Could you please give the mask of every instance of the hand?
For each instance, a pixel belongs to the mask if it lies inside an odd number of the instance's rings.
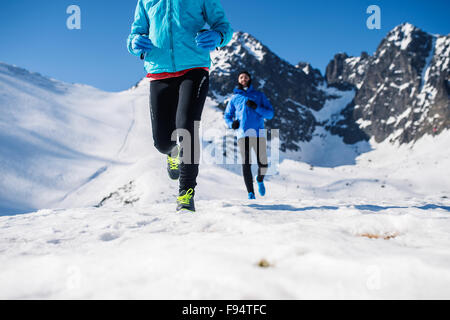
[[[234,120],[236,121],[233,121],[232,125],[232,129],[237,130],[240,126],[240,121],[238,120]]]
[[[132,44],[132,49],[137,55],[152,51],[155,48],[151,41],[148,37],[140,35],[139,35],[133,39]]]
[[[249,99],[246,103],[246,105],[254,110],[256,110],[257,106],[257,105],[254,101],[250,100]]]
[[[212,30],[209,30],[198,33],[195,39],[198,47],[207,50],[212,51],[217,47],[219,46],[222,40],[222,38],[220,34],[216,31]]]

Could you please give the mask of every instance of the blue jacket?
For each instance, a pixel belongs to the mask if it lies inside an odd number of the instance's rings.
[[[272,119],[274,115],[273,108],[269,101],[263,93],[255,90],[250,86],[246,91],[236,88],[234,91],[234,95],[228,104],[224,114],[224,118],[227,125],[231,130],[233,121],[238,120],[240,121],[240,126],[237,132],[237,137],[242,138],[248,136],[266,136],[258,131],[264,128],[264,119]],[[257,108],[255,110],[247,106],[246,104],[248,100],[252,100],[257,104]]]
[[[211,29],[222,33],[223,41],[219,47],[225,46],[231,40],[233,32],[226,18],[219,0],[138,0],[134,21],[127,41],[128,51],[133,54],[131,47],[133,39],[139,35],[147,35],[156,48],[145,55],[145,61],[144,65],[147,73],[175,72],[196,67],[210,67],[210,51],[197,47],[195,39],[198,33],[207,22]]]

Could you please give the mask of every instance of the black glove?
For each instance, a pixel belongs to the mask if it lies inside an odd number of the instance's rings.
[[[253,101],[252,100],[248,100],[246,104],[246,105],[254,110],[257,108],[257,104]]]
[[[238,120],[234,120],[236,121],[233,121],[232,125],[232,129],[236,130],[237,129],[240,127],[240,121]]]

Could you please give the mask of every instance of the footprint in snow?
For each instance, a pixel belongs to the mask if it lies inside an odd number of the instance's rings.
[[[106,242],[112,241],[119,238],[121,234],[112,232],[107,232],[102,234],[99,239]]]
[[[57,245],[61,243],[61,240],[59,239],[51,239],[53,240],[48,240],[47,242],[48,244],[52,244]]]

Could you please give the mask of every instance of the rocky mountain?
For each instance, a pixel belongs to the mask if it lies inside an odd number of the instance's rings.
[[[363,131],[378,142],[388,139],[392,142],[407,143],[415,141],[426,134],[437,134],[450,127],[450,89],[449,82],[450,36],[431,35],[409,24],[405,23],[393,29],[381,43],[373,56],[364,53],[359,57],[349,57],[345,54],[337,54],[327,67],[326,79],[328,84],[344,90],[353,88],[357,90],[353,103],[347,108],[343,110],[343,114],[350,119],[355,120]]]
[[[331,60],[326,69],[326,79],[328,84],[341,89],[342,90],[349,90],[353,88],[360,88],[364,79],[368,67],[371,60],[369,55],[365,52],[363,52],[360,57],[350,57],[345,53],[336,54],[333,60]]]
[[[409,24],[405,23],[390,31],[372,57],[364,51],[360,57],[350,57],[344,53],[337,54],[327,67],[325,75],[307,63],[301,62],[295,66],[280,58],[268,48],[249,34],[236,31],[231,42],[212,56],[211,83],[211,98],[217,101],[219,108],[224,109],[236,83],[237,73],[242,70],[249,70],[254,78],[254,87],[263,91],[275,107],[275,118],[267,123],[267,127],[280,129],[281,150],[297,151],[299,142],[310,141],[317,128],[321,127],[331,134],[341,136],[346,144],[352,144],[373,138],[378,142],[388,139],[393,142],[406,143],[417,140],[425,134],[437,134],[450,127],[449,66],[450,36],[431,35]]]
[[[254,86],[264,92],[275,106],[275,118],[267,123],[268,128],[279,129],[282,155],[274,160],[300,161],[314,167],[336,167],[355,164],[356,157],[371,150],[371,137],[377,141],[415,142],[425,134],[437,135],[449,128],[449,58],[450,36],[430,35],[409,24],[403,24],[390,32],[372,56],[364,53],[359,57],[350,57],[344,53],[337,54],[327,67],[325,76],[305,61],[293,65],[282,59],[249,34],[237,32],[228,46],[214,53],[212,68],[210,95],[205,106],[202,124],[204,128],[224,128],[222,113],[235,87],[238,71],[245,69],[253,74]],[[152,140],[147,137],[151,130],[148,106],[149,83],[146,78],[133,88],[119,93],[109,93],[85,85],[65,83],[0,62],[0,177],[0,212],[21,213],[45,207],[73,207],[87,204],[101,207],[113,204],[133,205],[138,202],[149,203],[169,201],[176,192],[176,185],[158,183],[158,193],[148,189],[148,181],[167,181],[167,173],[161,169],[161,155],[155,151]],[[203,155],[235,157],[235,145],[224,142],[221,130],[216,130],[219,134],[203,137]],[[234,162],[222,161],[220,166],[228,172],[241,170]],[[428,137],[415,144],[422,148],[426,142],[439,140]],[[229,185],[227,192],[233,192],[237,183]],[[278,149],[278,145],[269,144],[270,152]],[[214,165],[209,170],[215,174],[219,166]],[[443,157],[424,149],[432,157]],[[218,144],[224,145],[224,149],[213,149]],[[203,182],[207,185],[212,181],[209,176]],[[224,141],[235,138],[232,132]],[[445,140],[447,133],[436,138]]]

